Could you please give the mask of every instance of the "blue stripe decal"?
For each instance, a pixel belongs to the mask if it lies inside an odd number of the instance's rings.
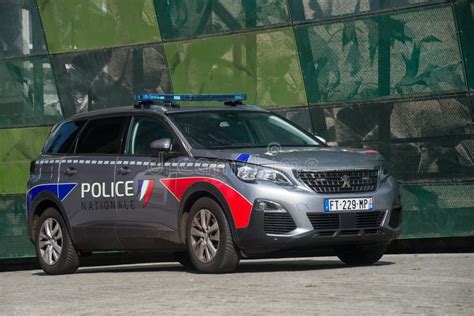
[[[35,186],[30,189],[27,194],[27,208],[28,213],[32,202],[36,197],[37,195],[45,191],[53,193],[55,195],[62,201],[66,198],[69,194],[77,185],[77,183],[65,183],[63,184],[43,184]]]
[[[144,181],[143,180],[139,180],[138,184],[137,195],[138,196],[140,196],[140,194],[142,187]]]
[[[235,159],[238,161],[244,162],[248,162],[248,161],[250,158],[250,154],[246,153],[241,153],[243,154],[239,154]]]

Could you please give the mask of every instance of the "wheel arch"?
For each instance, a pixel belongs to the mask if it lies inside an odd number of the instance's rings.
[[[35,243],[36,229],[36,224],[43,212],[50,207],[54,208],[58,211],[66,225],[66,227],[74,245],[74,237],[64,208],[60,199],[54,194],[50,192],[44,192],[39,194],[32,202],[31,206],[29,210],[28,219],[28,236],[31,241]]]
[[[223,210],[227,220],[230,224],[230,228],[234,242],[240,249],[240,244],[238,239],[238,235],[236,231],[235,223],[229,206],[224,196],[213,184],[205,182],[199,182],[194,184],[193,184],[187,189],[182,198],[180,204],[178,216],[178,231],[179,237],[182,243],[185,244],[185,232],[187,217],[192,206],[196,201],[203,197],[207,197],[212,199],[218,203]]]

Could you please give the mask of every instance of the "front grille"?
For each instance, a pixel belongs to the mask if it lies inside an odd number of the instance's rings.
[[[401,208],[394,208],[396,209],[392,209],[391,212],[389,222],[389,226],[394,229],[399,227],[401,223],[401,215],[402,211]]]
[[[382,223],[384,216],[384,212],[376,211],[373,211],[369,212],[363,212],[355,213],[356,215],[355,227],[357,228],[376,227],[380,226]]]
[[[341,236],[356,235],[357,235],[361,232],[358,230],[342,230],[340,233]]]
[[[334,229],[339,229],[340,223],[339,214],[335,214],[313,213],[309,213],[308,217],[312,225],[315,230]]]
[[[319,231],[339,229],[348,230],[372,228],[377,228],[381,226],[385,215],[385,211],[370,211],[366,212],[340,213],[308,213],[307,215],[314,229],[319,232]]]
[[[345,170],[323,171],[296,171],[296,175],[300,180],[314,191],[318,193],[348,193],[371,192],[376,190],[378,178],[378,169],[361,169],[359,170]]]
[[[265,233],[270,234],[285,234],[290,232],[295,229],[296,229],[296,225],[293,220],[291,216],[287,213],[281,212],[264,212],[264,229]]]

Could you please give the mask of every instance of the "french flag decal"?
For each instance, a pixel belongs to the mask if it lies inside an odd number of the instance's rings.
[[[154,184],[154,180],[152,179],[150,180],[139,180],[138,187],[138,193],[139,201],[143,201],[143,207],[146,207],[150,199],[153,189]]]

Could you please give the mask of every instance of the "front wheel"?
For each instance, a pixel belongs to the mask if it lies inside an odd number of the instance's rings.
[[[364,265],[371,265],[375,263],[381,259],[384,254],[386,249],[386,245],[384,243],[383,245],[361,246],[356,246],[344,247],[336,249],[336,253],[339,259],[345,263],[349,265],[359,266]]]
[[[190,211],[187,222],[186,231],[186,241],[189,258],[198,271],[209,273],[220,273],[233,272],[237,267],[240,259],[234,244],[229,224],[223,210],[218,203],[209,198],[205,197],[195,202]]]
[[[63,219],[56,209],[52,208],[47,208],[40,217],[37,223],[36,230],[35,247],[40,266],[46,274],[54,275],[74,273],[77,269],[79,265],[79,260],[77,252],[72,242]]]

